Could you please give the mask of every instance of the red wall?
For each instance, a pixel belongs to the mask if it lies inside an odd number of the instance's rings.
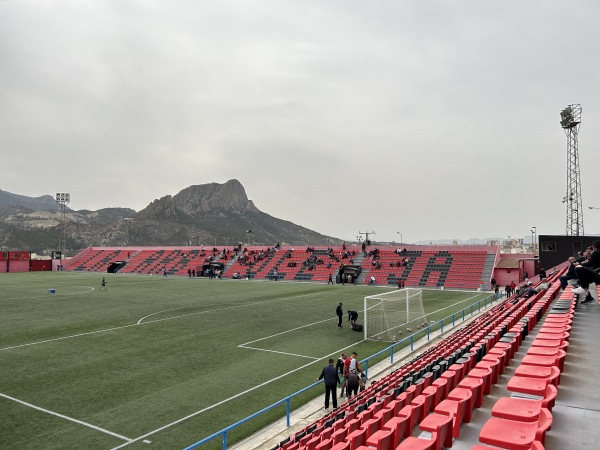
[[[28,260],[11,260],[8,267],[10,272],[29,272],[30,268],[30,261]]]
[[[51,271],[52,269],[52,260],[32,260],[31,263],[31,271]]]

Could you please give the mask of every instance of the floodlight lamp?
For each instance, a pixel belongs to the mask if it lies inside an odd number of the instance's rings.
[[[70,194],[68,193],[57,193],[56,196],[56,201],[60,203],[64,203],[62,202],[69,203],[70,201]]]

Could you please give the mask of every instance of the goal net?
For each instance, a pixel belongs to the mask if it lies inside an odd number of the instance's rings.
[[[402,334],[411,334],[419,329],[427,326],[427,319],[424,310],[421,289],[407,288],[364,297],[364,306],[365,322],[364,331],[365,339],[379,340],[391,342],[401,339]]]

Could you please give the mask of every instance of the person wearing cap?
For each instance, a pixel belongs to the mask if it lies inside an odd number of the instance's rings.
[[[343,310],[342,306],[343,306],[342,302],[340,302],[337,307],[336,310],[336,314],[338,317],[338,327],[342,327],[343,315]]]

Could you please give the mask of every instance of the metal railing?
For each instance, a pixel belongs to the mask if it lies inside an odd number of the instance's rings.
[[[428,325],[425,329],[420,330],[361,361],[364,366],[365,375],[368,377],[369,363],[376,359],[376,362],[380,362],[380,356],[389,352],[390,365],[394,363],[394,356],[399,347],[410,346],[410,352],[414,351],[414,345],[415,341],[426,337],[426,342],[431,341],[431,333],[439,329],[441,335],[444,331],[444,325],[454,327],[457,322],[464,322],[468,318],[481,311],[483,301],[483,309],[491,306],[493,302],[503,298],[503,293],[497,294],[493,294],[466,307],[459,311],[441,319],[432,325]],[[290,403],[293,398],[321,384],[322,380],[309,385],[233,424],[185,448],[185,450],[189,450],[197,448],[221,436],[222,446],[222,450],[227,450],[227,433],[232,430],[269,411],[285,403],[286,413],[286,425],[288,428],[291,424],[291,408]]]

